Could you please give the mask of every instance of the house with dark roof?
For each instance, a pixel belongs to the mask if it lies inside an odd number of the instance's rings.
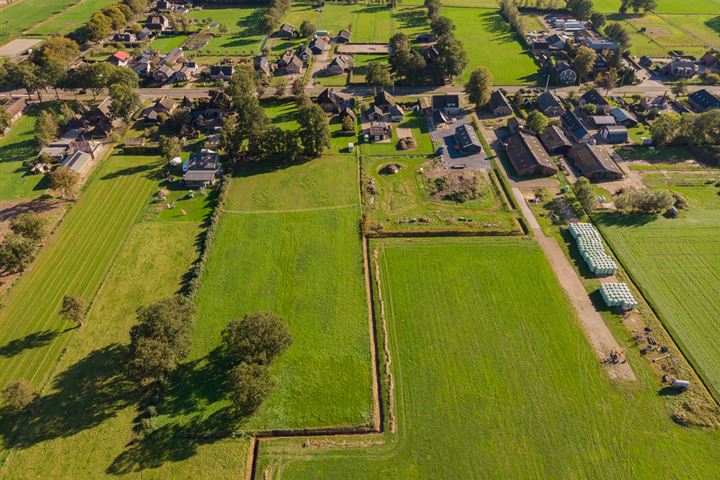
[[[572,147],[569,152],[569,157],[582,176],[594,181],[611,180],[620,180],[623,176],[622,172],[613,160],[608,152],[603,146],[584,144]]]
[[[457,94],[442,94],[438,95],[433,95],[431,100],[432,102],[432,110],[441,112],[444,116],[456,116],[462,113],[460,102],[460,96]]]
[[[81,175],[83,175],[89,170],[93,156],[89,153],[79,150],[65,157],[61,164],[62,167],[66,167],[75,172]]]
[[[324,38],[314,38],[310,43],[308,47],[314,55],[320,55],[330,48],[330,46]]]
[[[377,106],[383,108],[388,108],[397,104],[394,98],[388,91],[382,90],[381,92],[375,95],[373,103]]]
[[[693,61],[682,58],[675,58],[670,63],[666,64],[665,69],[666,74],[672,78],[677,79],[685,78],[686,79],[691,78],[698,74],[699,70],[698,65]]]
[[[285,69],[287,66],[292,60],[295,55],[294,51],[291,49],[287,49],[283,54],[277,62],[278,68],[281,69]]]
[[[593,89],[588,91],[580,97],[579,103],[580,107],[586,104],[592,104],[604,108],[610,106],[606,98],[599,93],[596,89]]]
[[[555,125],[548,125],[543,131],[540,136],[540,140],[548,152],[552,155],[562,155],[567,153],[572,146],[571,142],[561,128]]]
[[[551,92],[547,91],[537,97],[536,104],[538,110],[548,117],[552,118],[554,117],[558,117],[564,112],[564,108],[558,99]]]
[[[198,152],[191,153],[183,178],[184,184],[190,188],[199,188],[215,184],[222,172],[218,153],[211,150],[203,149]]]
[[[619,45],[614,41],[606,38],[588,37],[584,37],[579,40],[580,44],[589,48],[597,52],[619,50]]]
[[[11,125],[20,118],[21,118],[26,107],[27,103],[24,97],[18,97],[7,102],[1,107],[9,114],[10,120],[10,125]]]
[[[143,111],[140,116],[141,119],[147,122],[159,122],[162,117],[163,116],[167,117],[171,115],[177,107],[177,102],[166,95],[164,95]]]
[[[185,62],[180,69],[176,71],[172,80],[175,82],[187,82],[191,80],[196,76],[198,71],[198,67],[196,62]]]
[[[505,96],[501,90],[496,90],[491,93],[489,104],[489,108],[495,116],[507,116],[513,114],[513,110],[510,104]]]
[[[627,128],[622,125],[609,125],[604,127],[600,130],[600,134],[609,144],[617,144],[626,143],[629,137]]]
[[[508,157],[518,176],[549,176],[557,173],[557,168],[547,152],[536,136],[522,130],[518,130],[512,135],[511,135],[504,140],[504,144]]]
[[[370,127],[368,131],[369,139],[374,142],[381,141],[392,138],[392,129],[390,123],[379,121],[381,122],[371,122]]]
[[[169,19],[165,15],[159,14],[152,14],[147,17],[145,24],[145,28],[152,31],[161,32],[165,31],[169,29],[171,25]]]
[[[437,41],[437,36],[433,33],[420,33],[422,34],[418,34],[415,38],[415,41],[419,43],[432,43]]]
[[[255,71],[262,76],[270,76],[272,72],[272,69],[269,61],[267,57],[261,55],[254,57],[253,62],[253,66]]]
[[[473,154],[481,152],[482,146],[475,130],[473,126],[467,123],[456,127],[454,135],[457,146],[458,144],[464,153]]]
[[[438,57],[439,59],[440,54],[438,50],[435,45],[429,45],[420,49],[420,53],[427,63],[433,63]]]
[[[298,56],[294,55],[293,56],[284,68],[283,71],[286,74],[297,74],[301,72],[304,66],[303,62]]]
[[[643,97],[640,103],[640,105],[644,110],[655,111],[659,112],[665,110],[668,105],[668,98],[664,95],[654,97]]]
[[[710,67],[715,67],[720,65],[720,53],[716,50],[712,50],[707,52],[700,58],[699,62],[703,65]]]
[[[594,115],[588,117],[592,123],[596,128],[602,128],[600,127],[615,125],[617,120],[611,115]]]
[[[156,82],[161,83],[165,83],[169,81],[173,78],[175,74],[175,70],[172,66],[168,65],[161,65],[153,74],[153,78]]]
[[[295,38],[298,34],[296,28],[292,25],[288,23],[283,23],[277,31],[273,35],[274,37],[279,38],[290,39]]]
[[[332,59],[326,68],[326,72],[330,75],[341,75],[345,73],[349,72],[352,67],[352,57],[345,55],[338,55]]]
[[[574,140],[580,143],[585,143],[590,141],[591,137],[587,129],[583,125],[574,112],[568,110],[561,115],[561,120],[564,127]]]
[[[214,80],[229,80],[232,76],[234,72],[234,66],[230,65],[215,65],[210,67],[209,74],[210,78]]]
[[[160,61],[160,65],[167,65],[172,66],[174,65],[183,59],[184,53],[182,47],[177,47],[172,50]]]
[[[351,32],[348,30],[343,29],[339,31],[335,39],[336,43],[349,43],[351,40]]]
[[[706,89],[702,89],[688,95],[688,100],[693,109],[697,112],[702,113],[715,108],[720,108],[720,96],[713,94]]]
[[[143,28],[143,29],[138,32],[136,36],[138,41],[143,41],[151,38],[155,36],[156,32],[146,27]]]
[[[303,62],[307,62],[309,59],[313,54],[312,50],[308,47],[304,45],[299,45],[295,53],[296,56],[300,58]]]
[[[638,61],[638,63],[641,67],[646,68],[648,69],[652,67],[654,62],[647,56],[641,56]]]
[[[631,128],[637,126],[638,124],[637,118],[631,113],[627,110],[620,107],[616,107],[611,110],[610,114],[614,117],[617,124],[627,127]]]
[[[567,43],[564,37],[557,34],[552,34],[545,39],[548,45],[549,49],[560,50],[564,50],[567,44]]]
[[[353,98],[337,92],[332,88],[325,88],[318,96],[315,101],[325,112],[337,114],[346,108],[353,108]]]
[[[137,39],[136,35],[130,32],[124,32],[122,33],[116,33],[113,37],[113,41],[116,42],[121,42],[125,43],[129,42],[133,42],[137,41]]]
[[[576,83],[578,78],[576,73],[569,63],[564,61],[556,62],[554,69],[558,79],[558,82],[562,85],[572,85]]]

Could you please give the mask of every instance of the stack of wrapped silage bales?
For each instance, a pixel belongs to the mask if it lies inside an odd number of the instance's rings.
[[[626,283],[603,283],[600,288],[601,295],[606,304],[610,307],[619,307],[625,310],[629,310],[637,307],[637,302]]]
[[[604,247],[599,233],[592,224],[586,223],[570,223],[569,230],[576,241],[579,250],[583,258],[592,272],[600,276],[612,275],[616,273],[617,268],[613,259],[605,253]]]

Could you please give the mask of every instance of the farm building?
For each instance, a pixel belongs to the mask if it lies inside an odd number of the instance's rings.
[[[192,153],[186,165],[185,172],[183,179],[185,185],[191,188],[199,188],[208,185],[214,185],[217,181],[218,176],[221,172],[221,168],[219,160],[219,156],[216,152],[206,149],[202,149],[201,151]]]
[[[507,99],[503,93],[499,90],[495,90],[491,95],[489,103],[489,107],[493,114],[497,116],[503,116],[512,115],[513,110]]]
[[[568,62],[560,61],[554,66],[555,74],[557,75],[558,81],[561,85],[572,85],[576,83],[577,79],[577,74]]]
[[[583,94],[579,101],[579,105],[582,106],[588,104],[596,105],[600,109],[609,112],[611,108],[606,98],[599,93],[595,88]]]
[[[601,136],[606,139],[609,143],[613,144],[617,144],[624,143],[628,141],[628,131],[626,127],[621,125],[609,125],[602,128],[600,132]]]
[[[548,117],[559,117],[564,111],[562,105],[558,99],[551,92],[547,91],[537,97],[536,103],[538,110]]]
[[[176,64],[177,62],[181,61],[184,55],[184,51],[183,51],[182,47],[177,47],[172,50],[161,60],[160,65],[165,65],[172,66]]]
[[[283,23],[280,27],[273,35],[274,37],[287,39],[291,39],[297,37],[297,32],[296,28],[292,25],[287,23]]]
[[[665,71],[667,75],[675,79],[686,78],[691,78],[698,74],[698,65],[694,62],[686,59],[676,58],[665,66]]]
[[[325,88],[318,96],[315,101],[326,113],[339,113],[346,108],[352,108],[353,104],[352,98],[343,94],[337,92],[332,88]]]
[[[327,73],[334,75],[340,75],[349,71],[352,67],[352,57],[344,55],[338,55],[329,63],[326,69]]]
[[[547,152],[536,136],[525,132],[519,129],[518,131],[506,139],[505,147],[508,157],[518,176],[549,176],[557,173],[557,168]]]
[[[392,134],[392,129],[389,123],[385,122],[372,122],[369,129],[369,136],[371,141],[375,142],[380,141],[391,138]]]
[[[259,75],[264,76],[271,76],[272,70],[269,60],[266,56],[261,55],[254,57],[253,61],[253,65],[254,69]]]
[[[704,112],[716,108],[720,108],[720,97],[712,93],[705,89],[701,89],[688,95],[688,101],[696,112]]]
[[[649,57],[645,56],[641,56],[638,62],[640,66],[641,66],[645,68],[651,68],[654,62]]]
[[[22,115],[27,105],[26,101],[23,97],[14,98],[1,107],[9,114],[11,124],[18,120]]]
[[[175,72],[173,79],[174,82],[186,82],[191,80],[196,75],[198,71],[198,65],[194,62],[186,62],[179,70]]]
[[[617,50],[619,47],[617,43],[609,39],[604,38],[586,37],[582,37],[579,42],[580,44],[598,52]]]
[[[137,38],[135,34],[129,32],[126,32],[122,33],[116,33],[113,37],[113,41],[116,42],[133,42],[137,41]]]
[[[455,138],[457,143],[463,151],[463,152],[473,154],[478,153],[483,149],[475,129],[471,125],[467,124],[459,125],[455,130]]]
[[[572,144],[565,134],[562,129],[554,125],[548,125],[543,131],[540,136],[540,139],[547,151],[552,155],[566,154],[572,146]]]
[[[351,40],[351,32],[348,30],[343,29],[339,31],[335,39],[337,43],[349,43]]]
[[[597,128],[601,128],[607,126],[615,125],[616,123],[615,118],[611,115],[595,115],[591,116],[588,116],[593,125]]]
[[[329,45],[325,39],[321,38],[315,38],[310,42],[309,47],[314,55],[320,55],[329,49]]]
[[[91,154],[81,151],[77,151],[70,155],[69,155],[62,161],[61,166],[66,167],[75,172],[81,175],[85,174],[88,170],[91,164],[92,156]]]
[[[165,15],[157,14],[153,14],[148,16],[145,23],[145,27],[149,30],[162,32],[169,29],[171,25],[169,19]]]
[[[615,180],[622,179],[623,175],[621,171],[617,166],[606,149],[601,146],[585,144],[572,147],[569,152],[569,156],[576,168],[580,171],[582,176],[594,181],[611,180]]]
[[[574,113],[570,111],[567,111],[561,115],[562,124],[565,128],[578,143],[585,143],[590,141],[591,137],[587,129],[583,125]]]
[[[433,111],[438,111],[447,116],[455,116],[461,114],[460,101],[460,96],[456,94],[441,94],[441,95],[432,95],[432,107]]]
[[[610,113],[614,117],[615,121],[618,125],[622,125],[631,128],[637,126],[638,122],[636,118],[633,114],[626,110],[620,107],[617,107],[612,109]]]
[[[141,113],[140,118],[149,122],[159,122],[161,115],[168,116],[176,109],[177,103],[171,98],[167,96],[163,96],[152,105],[148,107]]]
[[[164,83],[168,82],[172,78],[173,78],[175,74],[175,70],[171,66],[167,65],[161,65],[153,74],[153,78],[156,82],[160,83]]]
[[[211,79],[216,80],[229,80],[232,76],[234,72],[234,66],[230,65],[215,65],[210,67],[209,75]]]

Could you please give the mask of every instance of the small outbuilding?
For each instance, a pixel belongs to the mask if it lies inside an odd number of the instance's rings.
[[[628,140],[628,131],[626,127],[621,125],[609,125],[611,126],[606,126],[601,129],[601,136],[606,139],[608,143],[615,144],[626,143]]]

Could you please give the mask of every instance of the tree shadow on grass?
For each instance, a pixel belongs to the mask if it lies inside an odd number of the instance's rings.
[[[593,217],[593,218],[597,224],[604,226],[636,228],[651,223],[659,217],[653,214],[633,214],[611,213],[604,213]]]
[[[21,353],[22,351],[43,347],[51,343],[61,332],[57,330],[43,330],[45,331],[34,332],[21,338],[17,338],[0,347],[0,357],[10,358]]]
[[[720,16],[716,16],[706,21],[705,24],[707,27],[713,30],[718,33],[720,33]]]
[[[208,405],[222,400],[227,389],[227,371],[231,368],[222,361],[219,349],[215,349],[206,356],[200,359],[180,365],[174,373],[166,386],[162,411],[169,416],[184,415],[202,409]]]
[[[109,180],[125,176],[130,176],[144,173],[146,177],[150,179],[160,178],[160,172],[157,167],[157,165],[145,164],[126,168],[109,173],[103,176],[101,180]]]
[[[6,409],[1,413],[0,435],[6,448],[26,449],[45,441],[72,436],[82,431],[95,427],[137,401],[140,393],[136,384],[128,379],[123,370],[127,347],[116,344],[112,344],[95,351],[71,366],[57,377],[53,384],[52,392],[37,399],[28,411],[19,413],[12,412]]]
[[[422,27],[429,27],[426,12],[422,7],[416,7],[418,8],[405,9],[398,11],[392,13],[392,16],[398,21],[400,29],[410,29]]]

